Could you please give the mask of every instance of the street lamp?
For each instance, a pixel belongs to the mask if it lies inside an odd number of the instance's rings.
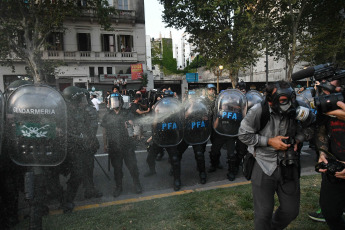
[[[217,72],[217,94],[219,94],[219,77],[220,77],[222,73],[223,67],[221,64],[218,68],[216,74]]]

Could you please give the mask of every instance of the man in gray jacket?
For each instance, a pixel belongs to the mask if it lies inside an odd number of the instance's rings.
[[[300,194],[299,171],[300,167],[299,162],[299,156],[297,152],[297,144],[304,141],[308,137],[307,133],[302,133],[309,129],[298,129],[299,125],[297,120],[295,119],[297,106],[296,95],[290,84],[284,81],[280,81],[267,87],[265,101],[257,104],[249,110],[247,114],[242,121],[239,130],[239,140],[248,146],[248,151],[253,154],[256,160],[252,173],[252,188],[254,204],[255,224],[255,229],[284,229],[299,215]],[[277,193],[279,199],[280,205],[273,215],[275,193]],[[268,118],[262,128],[262,122],[262,115]]]

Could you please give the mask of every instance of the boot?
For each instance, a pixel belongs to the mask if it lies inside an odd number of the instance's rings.
[[[199,175],[200,179],[200,183],[203,184],[207,183],[206,182],[206,178],[207,178],[206,172],[200,172]]]
[[[228,170],[227,177],[230,181],[234,181],[239,169],[238,165],[238,161],[236,156],[232,156],[228,158]]]
[[[120,193],[121,195],[123,188],[122,190],[122,185],[118,186],[116,186],[113,192],[113,196],[116,197],[120,196]]]
[[[156,171],[154,170],[151,170],[147,171],[145,174],[144,172],[144,177],[148,177],[156,174]]]
[[[93,189],[85,190],[84,194],[84,198],[86,199],[95,198],[99,198],[103,196],[103,193],[99,191],[95,188],[91,188]]]
[[[142,192],[142,187],[140,183],[139,178],[137,178],[133,180],[134,185],[135,189],[135,193],[137,194],[141,194]]]
[[[175,180],[174,178],[174,191],[179,191],[181,187],[181,182],[180,178],[176,178]]]

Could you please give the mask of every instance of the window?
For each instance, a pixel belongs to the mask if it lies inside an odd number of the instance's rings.
[[[91,40],[90,33],[78,33],[77,35],[78,51],[91,51]]]
[[[115,35],[107,34],[103,34],[101,35],[102,51],[111,52],[115,52]]]
[[[77,1],[78,6],[84,7],[87,6],[87,0],[78,0],[78,3]]]
[[[93,67],[89,67],[89,73],[90,77],[94,77],[95,75],[95,68]]]
[[[112,74],[112,67],[107,67],[107,74]]]
[[[47,50],[63,51],[63,34],[59,32],[52,32],[47,38]]]
[[[104,74],[104,71],[103,67],[98,67],[98,74],[100,75]]]
[[[118,9],[123,10],[128,10],[129,9],[128,5],[129,7],[128,1],[130,0],[118,0]]]
[[[118,52],[133,52],[133,36],[129,35],[118,35],[117,42],[118,42],[117,46],[118,48]]]

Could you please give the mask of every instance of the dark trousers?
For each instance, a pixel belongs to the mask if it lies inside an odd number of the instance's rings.
[[[281,177],[278,169],[270,176],[265,174],[257,162],[255,162],[252,174],[252,190],[254,203],[255,227],[256,230],[273,230],[286,228],[299,214],[300,198],[300,187],[299,180],[294,180],[281,184]],[[280,205],[273,215],[274,205],[274,194],[277,193]]]
[[[226,145],[227,154],[228,162],[232,159],[235,160],[236,155],[235,154],[235,150],[236,138],[234,137],[230,137],[222,136],[216,133],[214,133],[212,139],[212,144],[210,153],[210,157],[211,165],[215,167],[217,167],[219,165],[221,153],[221,149],[224,144]]]
[[[135,151],[127,146],[125,146],[122,148],[118,148],[110,143],[109,146],[109,155],[111,162],[112,165],[114,169],[114,176],[116,184],[116,186],[122,186],[123,172],[122,168],[123,166],[123,162],[124,162],[130,173],[133,179],[133,181],[139,181],[139,171],[137,165],[137,161],[135,153]]]
[[[207,142],[203,144],[193,145],[193,149],[197,166],[199,172],[204,172],[206,171],[205,166],[205,159],[204,154],[206,147]],[[181,159],[184,152],[185,152],[189,145],[184,141],[183,141],[177,146],[178,150],[178,151],[181,157]]]
[[[322,179],[320,195],[320,204],[323,216],[324,216],[327,223],[331,230],[341,230],[345,229],[345,223],[343,217],[343,211],[345,207],[345,179],[341,182],[337,182],[331,183],[327,176],[323,174]]]
[[[163,151],[163,148],[158,146],[157,144],[153,143],[147,148],[148,154],[146,160],[147,163],[150,169],[150,171],[155,171],[156,159],[157,155]]]

